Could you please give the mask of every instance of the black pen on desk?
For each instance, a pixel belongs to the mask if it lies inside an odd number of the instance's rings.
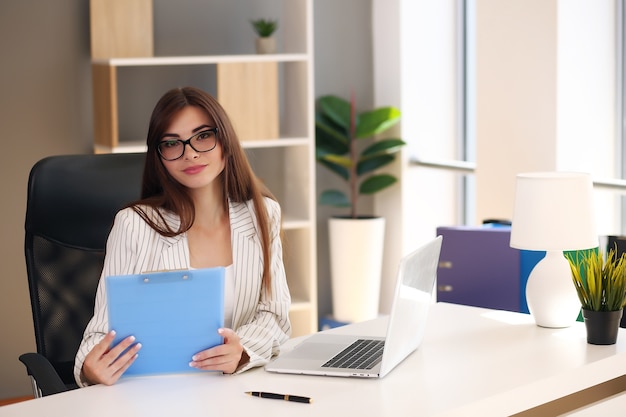
[[[253,391],[251,392],[246,392],[247,395],[263,398],[275,399],[289,401],[293,402],[308,403],[312,403],[312,399],[308,397],[298,396],[286,394],[281,394],[262,392]]]

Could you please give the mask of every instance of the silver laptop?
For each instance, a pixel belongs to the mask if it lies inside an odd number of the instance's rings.
[[[423,338],[428,311],[433,301],[433,293],[443,236],[439,236],[401,259],[399,267],[393,302],[385,337],[341,335],[324,332],[317,333],[307,338],[293,349],[283,354],[265,366],[266,371],[281,373],[351,377],[382,378],[419,347]]]

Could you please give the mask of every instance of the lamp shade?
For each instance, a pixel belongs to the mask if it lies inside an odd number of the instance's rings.
[[[511,230],[510,246],[514,248],[541,251],[564,251],[594,248],[598,246],[598,241],[593,208],[593,186],[591,176],[585,173],[569,172],[536,172],[518,174],[516,180],[516,191]]]

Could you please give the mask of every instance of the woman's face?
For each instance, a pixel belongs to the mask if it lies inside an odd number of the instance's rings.
[[[221,173],[225,166],[221,145],[219,140],[215,138],[216,143],[213,149],[206,152],[199,152],[195,150],[188,144],[184,145],[184,152],[180,158],[169,161],[161,158],[165,168],[174,179],[191,190],[195,190],[219,186],[215,180]],[[212,132],[209,130],[216,127],[209,117],[201,108],[194,106],[186,106],[173,116],[170,124],[161,138],[160,143],[166,142],[175,146],[182,145],[173,141],[192,139],[191,143],[204,140],[210,140]],[[203,146],[195,145],[198,150]]]

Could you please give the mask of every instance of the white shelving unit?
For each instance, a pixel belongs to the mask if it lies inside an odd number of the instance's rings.
[[[312,0],[282,0],[281,9],[282,53],[263,55],[243,53],[189,56],[153,56],[152,12],[152,0],[91,0],[93,93],[94,105],[94,152],[145,152],[145,138],[126,137],[120,126],[119,97],[129,91],[120,92],[124,74],[117,70],[149,71],[151,67],[174,67],[207,66],[207,73],[215,74],[215,78],[228,78],[231,69],[261,69],[259,78],[244,80],[248,87],[245,91],[236,91],[240,78],[223,86],[223,79],[214,80],[218,88],[217,99],[222,101],[220,94],[233,94],[248,101],[250,92],[258,87],[263,95],[256,107],[241,114],[237,108],[227,109],[237,130],[244,130],[251,123],[259,123],[261,133],[255,137],[256,130],[247,129],[242,138],[242,144],[256,173],[274,193],[282,206],[284,237],[284,258],[292,299],[291,317],[294,337],[318,331],[317,303],[314,118],[312,23]],[[275,118],[275,129],[264,129],[268,119]],[[146,28],[138,33],[136,27]]]

